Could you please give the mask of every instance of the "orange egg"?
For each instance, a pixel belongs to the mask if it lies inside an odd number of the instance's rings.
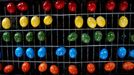
[[[30,69],[30,64],[28,62],[24,62],[21,67],[22,71],[24,72],[28,72]]]
[[[12,65],[8,65],[4,67],[4,73],[10,73],[14,70],[14,66]]]
[[[110,63],[106,63],[104,66],[105,71],[110,72],[114,70],[116,66],[114,62],[108,62]]]
[[[50,69],[51,74],[54,74],[55,75],[59,73],[59,69],[56,65],[52,65],[51,64]]]
[[[74,65],[70,65],[68,68],[69,73],[73,75],[77,75],[78,74],[78,70],[76,66]]]
[[[129,71],[133,69],[134,69],[134,64],[131,62],[125,62],[125,64],[124,62],[122,66],[124,70]]]
[[[47,70],[47,66],[46,62],[42,62],[38,67],[38,70],[41,72],[45,72]]]
[[[0,62],[0,71],[2,71],[2,64]]]
[[[95,65],[93,64],[87,64],[87,71],[90,73],[94,73],[95,71]]]

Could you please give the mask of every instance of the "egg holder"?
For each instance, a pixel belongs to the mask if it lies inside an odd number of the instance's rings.
[[[22,63],[26,61],[30,62],[31,66],[31,70],[26,74],[33,74],[31,73],[38,74],[46,74],[46,75],[50,74],[49,70],[43,73],[40,73],[37,69],[38,65],[43,61],[46,61],[48,65],[49,66],[53,64],[57,65],[60,69],[60,74],[69,74],[67,70],[67,67],[71,64],[73,64],[77,66],[79,70],[79,72],[78,74],[82,75],[86,73],[87,74],[89,74],[86,69],[87,64],[90,63],[94,63],[96,67],[96,70],[94,74],[117,74],[115,73],[124,74],[133,74],[134,72],[132,71],[126,71],[122,69],[122,63],[126,61],[132,61],[133,63],[133,59],[129,57],[126,56],[124,59],[120,59],[116,54],[117,53],[113,51],[118,49],[118,47],[124,46],[127,50],[128,51],[132,49],[133,49],[133,42],[131,42],[128,38],[132,33],[133,35],[133,30],[134,26],[133,25],[134,23],[132,19],[133,15],[133,8],[131,5],[132,8],[129,8],[130,14],[129,12],[123,13],[103,13],[79,14],[76,15],[82,15],[84,19],[86,22],[87,16],[91,16],[96,17],[100,15],[105,16],[108,22],[105,28],[98,28],[92,29],[85,27],[87,26],[85,22],[82,29],[73,29],[75,28],[74,21],[76,14],[59,14],[63,12],[63,11],[55,11],[51,13],[60,13],[54,16],[54,18],[53,27],[43,27],[41,26],[36,29],[33,29],[33,27],[26,27],[26,29],[24,29],[18,26],[19,25],[18,21],[21,15],[20,15],[11,16],[7,14],[2,16],[4,17],[14,17],[18,20],[13,20],[18,22],[13,23],[16,25],[14,27],[8,30],[0,30],[0,32],[3,32],[8,31],[12,33],[19,32],[26,34],[27,31],[34,31],[34,33],[36,33],[40,30],[41,30],[45,31],[46,35],[48,35],[49,36],[46,42],[35,42],[37,41],[37,37],[33,42],[29,43],[25,41],[19,44],[14,42],[13,40],[9,43],[4,43],[1,38],[0,48],[1,46],[2,56],[3,54],[2,59],[0,61],[4,66],[8,64],[12,64],[15,66],[15,72],[14,70],[13,74],[22,74],[24,73],[20,70],[17,69],[19,68],[20,68]],[[102,42],[96,42],[93,40],[90,42],[94,44],[87,44],[81,43],[80,38],[75,42],[68,42],[66,38],[65,41],[63,38],[65,38],[68,36],[65,34],[69,34],[71,32],[78,32],[78,35],[80,35],[85,32],[86,33],[92,34],[96,31],[100,30],[103,32],[101,33],[106,33],[109,31],[114,31],[114,34],[115,32],[117,38],[114,42],[110,43],[103,39]],[[16,47],[18,47],[19,46],[24,47],[24,50],[26,50],[26,48],[31,47],[35,49],[35,50],[39,50],[37,49],[42,46],[46,46],[48,50],[47,51],[49,54],[46,55],[46,58],[41,59],[36,56],[35,57],[34,59],[28,59],[28,58],[24,56],[21,58],[15,58],[14,51]],[[77,59],[70,59],[66,53],[66,55],[62,57],[58,57],[54,56],[55,51],[52,49],[55,49],[63,44],[69,51],[69,48],[75,47],[77,49],[78,53]],[[129,20],[129,24],[126,28],[122,28],[118,27],[117,23],[116,23],[119,17],[123,15],[126,15]],[[105,63],[110,62],[108,61],[112,61],[116,63],[116,69],[110,73],[103,70]],[[110,53],[109,59],[105,60],[101,60],[99,57],[99,51],[103,48],[105,48],[109,50],[109,55]],[[31,15],[28,15],[31,12],[34,14],[32,14],[32,16],[39,12],[37,12],[34,10],[33,12],[31,11],[29,11],[29,13],[23,13],[23,15],[27,15],[29,17],[31,17]],[[119,38],[124,34],[127,36],[123,40]],[[41,17],[43,18],[44,14],[42,16],[41,14],[45,12],[40,12],[40,16]],[[69,11],[64,9],[64,12]],[[100,0],[100,4],[98,3],[99,5],[102,4]],[[80,12],[85,12],[83,11],[77,11]],[[103,9],[99,9],[102,11],[103,11]],[[41,21],[41,25],[43,24]],[[2,70],[2,74],[4,74],[3,72]],[[3,34],[1,33],[0,33],[1,35]],[[18,71],[17,73],[16,70]]]

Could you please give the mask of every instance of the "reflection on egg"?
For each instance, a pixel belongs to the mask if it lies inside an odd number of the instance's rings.
[[[82,28],[83,24],[83,20],[82,16],[76,16],[75,19],[75,26],[78,28]]]
[[[17,47],[15,50],[15,53],[16,57],[21,57],[23,54],[23,49],[21,47]]]
[[[102,16],[98,16],[96,19],[97,25],[100,27],[105,27],[106,23],[106,21],[104,17]]]
[[[128,20],[126,16],[121,16],[119,19],[118,23],[120,27],[124,28],[125,27],[128,25]]]
[[[88,17],[87,22],[88,27],[93,28],[95,28],[97,23],[96,24],[96,20],[92,17]]]
[[[2,21],[2,27],[5,29],[10,29],[11,26],[11,22],[9,18],[4,18]]]
[[[46,48],[42,47],[40,49],[39,47],[38,54],[37,53],[38,57],[42,58],[45,57],[46,53]]]
[[[45,25],[48,25],[52,24],[53,19],[52,16],[48,15],[44,17],[44,21],[43,19]]]
[[[120,47],[119,49],[118,47],[117,54],[119,58],[124,58],[126,55],[127,51],[125,47]]]
[[[26,52],[26,56],[31,59],[34,58],[35,54],[34,55],[34,50],[31,48],[27,48]]]
[[[108,50],[105,48],[104,48],[100,51],[99,55],[100,59],[106,60],[108,57]]]
[[[37,16],[33,16],[31,20],[31,25],[35,28],[39,26],[40,22],[40,18]]]
[[[23,28],[25,28],[28,24],[28,18],[26,16],[22,16],[19,21],[20,22],[20,26]]]

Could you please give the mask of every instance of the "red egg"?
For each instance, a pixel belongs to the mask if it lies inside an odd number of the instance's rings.
[[[78,70],[76,66],[74,65],[69,65],[68,69],[69,73],[73,75],[77,75],[78,74]]]
[[[77,6],[77,5],[74,1],[70,1],[72,2],[69,2],[68,6],[68,10],[71,12],[76,12]]]
[[[119,6],[119,10],[123,12],[127,10],[128,8],[128,2],[124,0],[123,2],[122,0]]]
[[[14,3],[10,2],[11,3],[8,3],[6,7],[7,11],[11,14],[15,13],[16,9],[16,7]]]
[[[2,64],[0,62],[0,71],[2,71]]]
[[[115,0],[109,0],[106,4],[106,9],[109,11],[113,11],[114,10],[116,5],[114,1]]]
[[[51,10],[52,5],[51,5],[50,1],[46,0],[43,4],[43,10],[47,12]]]
[[[88,12],[95,12],[96,10],[96,3],[93,1],[89,1],[87,5],[87,8]]]
[[[4,67],[4,73],[10,73],[14,70],[14,66],[12,65],[8,65]]]
[[[21,67],[22,71],[25,73],[29,71],[30,69],[30,64],[28,62],[24,62]]]
[[[17,8],[18,10],[23,12],[28,10],[28,6],[26,2],[20,2],[19,4],[18,2]]]
[[[38,70],[41,72],[45,72],[47,70],[47,66],[46,62],[42,62],[38,67]]]
[[[106,63],[104,66],[105,71],[110,72],[114,70],[116,65],[115,64],[114,62],[108,62],[110,63]]]
[[[55,8],[58,10],[60,10],[64,8],[65,4],[64,0],[57,0],[55,3]]]
[[[90,73],[94,73],[95,71],[95,65],[93,64],[88,64],[87,67],[87,71]]]
[[[59,73],[59,69],[56,65],[52,65],[51,64],[50,69],[51,74],[54,74],[55,75]]]
[[[124,62],[122,66],[124,70],[129,71],[133,69],[134,69],[134,64],[131,62],[125,62],[125,64]]]

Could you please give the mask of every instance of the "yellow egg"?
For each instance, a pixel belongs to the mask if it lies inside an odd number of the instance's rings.
[[[87,21],[87,25],[91,28],[95,28],[96,26],[96,20],[92,17],[88,17]]]
[[[22,16],[19,21],[20,22],[20,26],[24,28],[25,27],[28,25],[28,18],[26,16]]]
[[[31,20],[31,25],[35,28],[39,26],[40,22],[40,18],[37,16],[33,16]]]
[[[2,27],[5,29],[10,29],[11,26],[11,22],[9,18],[4,18],[2,21]]]
[[[126,16],[121,16],[118,22],[119,26],[123,28],[127,26],[128,24],[128,20]]]
[[[80,16],[76,16],[75,19],[75,25],[77,28],[81,28],[83,25],[83,18]]]
[[[100,16],[98,16],[96,20],[98,26],[100,27],[104,27],[106,25],[106,21],[104,17]]]
[[[48,25],[52,24],[53,19],[52,16],[48,15],[44,17],[44,21],[43,19],[45,25]]]

